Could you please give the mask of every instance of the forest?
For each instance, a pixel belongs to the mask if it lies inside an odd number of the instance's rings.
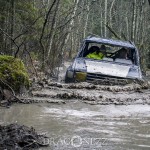
[[[77,52],[83,39],[90,35],[94,35],[102,37],[122,40],[133,41],[138,48],[140,53],[140,58],[142,69],[145,70],[150,67],[150,0],[78,0],[23,0],[25,1],[17,0],[0,0],[0,53],[2,54],[14,56],[22,59],[27,67],[35,68],[33,63],[36,61],[40,62],[41,68],[42,70],[50,75],[55,75],[54,68],[59,67],[63,61],[73,58]]]
[[[53,149],[53,150],[78,149],[84,149],[88,150],[95,149],[130,149],[134,150],[141,149],[148,149],[150,146],[150,47],[150,0],[0,0],[0,115],[0,150],[26,150],[40,148],[44,150]],[[88,46],[84,44],[84,53],[83,57],[78,57],[75,63],[72,62],[78,52],[83,40],[89,36],[97,36],[102,38],[119,40],[124,41],[130,41],[130,43],[117,41],[115,44],[105,43],[110,40],[102,40],[106,42],[88,42]],[[102,54],[100,59],[87,57],[90,48],[95,46],[99,44],[98,50],[92,52],[99,54],[97,52]],[[113,47],[117,53],[110,52],[108,56],[106,53],[106,48],[104,44]],[[119,52],[123,47],[126,52],[124,57],[116,57]],[[118,44],[117,43],[125,43],[123,46]],[[102,45],[105,47],[102,53]],[[133,51],[128,52],[126,48]],[[138,56],[137,48],[140,51]],[[118,49],[114,48],[118,45]],[[93,46],[87,47],[91,44]],[[69,66],[71,62],[73,65]]]

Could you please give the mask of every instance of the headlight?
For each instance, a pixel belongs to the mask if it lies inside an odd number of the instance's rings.
[[[129,72],[127,76],[128,77],[136,78],[140,78],[140,76],[139,69],[137,68],[130,68]]]
[[[87,73],[83,72],[76,72],[75,77],[76,80],[79,81],[86,81],[86,79]]]

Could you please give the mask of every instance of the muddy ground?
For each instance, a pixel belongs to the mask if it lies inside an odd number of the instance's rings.
[[[95,85],[91,83],[76,83],[68,84],[49,81],[44,82],[43,80],[42,84],[37,83],[33,86],[29,96],[23,96],[19,98],[25,103],[36,103],[40,102],[65,104],[69,101],[73,100],[77,100],[81,102],[86,103],[93,105],[101,104],[102,105],[107,105],[111,104],[120,105],[143,104],[150,104],[150,96],[149,83],[147,82],[141,85],[137,84],[131,84],[123,86],[115,85],[116,86],[100,85]]]
[[[104,83],[103,84],[89,83],[85,82],[79,83],[75,83],[65,84],[64,82],[64,78],[66,70],[70,64],[70,62],[64,62],[61,67],[57,68],[56,69],[57,79],[55,78],[51,78],[44,76],[44,78],[39,80],[38,78],[32,78],[31,81],[32,85],[29,91],[22,94],[14,97],[14,96],[10,90],[3,90],[4,96],[0,98],[4,100],[0,101],[0,106],[9,107],[14,103],[22,103],[26,104],[35,103],[53,103],[64,104],[68,102],[68,101],[75,100],[85,103],[93,105],[107,105],[111,104],[118,105],[124,105],[145,104],[150,104],[150,77],[148,78],[143,82],[134,82],[130,84],[122,85],[108,85]]]
[[[105,137],[110,138],[110,142],[115,137],[119,142],[115,148],[119,145],[122,149],[128,147],[135,149],[148,146],[149,136],[145,138],[145,134],[149,134],[149,115],[147,119],[145,114],[149,114],[150,96],[150,82],[148,81],[141,84],[134,83],[125,85],[104,85],[82,82],[84,83],[77,83],[65,84],[63,81],[64,72],[60,70],[62,74],[57,82],[51,79],[45,79],[38,81],[34,81],[31,88],[28,93],[23,94],[18,96],[10,100],[1,101],[1,106],[7,106],[11,109],[3,108],[0,111],[4,115],[1,115],[0,120],[0,124],[6,124],[18,122],[24,124],[28,126],[32,126],[43,131],[43,129],[47,131],[49,137],[55,137],[66,136],[70,136],[74,138],[74,134],[81,136],[76,139],[83,137],[83,139],[86,137],[95,137]],[[68,145],[56,145],[52,142],[52,149],[68,149]],[[135,116],[126,115],[126,109],[131,111]],[[86,150],[94,149],[95,148],[92,144],[92,148],[86,143]],[[141,110],[142,110],[146,113],[140,116],[140,118],[136,118],[138,113],[138,117]],[[118,118],[121,121],[116,120],[116,113],[114,116],[110,116],[117,111]],[[34,105],[20,105],[15,103],[32,104]],[[116,136],[114,129],[117,128],[118,135]],[[136,144],[131,143],[130,140],[131,137]],[[126,120],[122,122],[122,118],[123,114]],[[145,145],[143,143],[143,139],[137,136],[144,137]],[[139,120],[140,124],[137,126],[136,120]],[[138,135],[135,134],[137,131],[137,127],[140,134]],[[99,124],[99,119],[105,120]],[[106,130],[107,134],[102,133]],[[138,145],[139,140],[142,144]],[[106,110],[111,113],[105,113]],[[136,110],[136,112],[132,112],[132,110]],[[112,142],[116,144],[116,140]],[[110,150],[110,147],[105,148]],[[108,128],[104,126],[107,124]],[[123,141],[125,144],[121,145]],[[135,130],[135,133],[131,132]],[[31,141],[32,145],[33,143],[32,139]],[[31,144],[27,144],[28,147]],[[71,149],[75,149],[72,146]],[[129,140],[126,141],[127,137]],[[124,135],[122,139],[122,134]],[[59,69],[66,70],[61,68]],[[83,150],[83,147],[80,148]],[[141,106],[145,105],[145,107]],[[109,115],[106,117],[105,115]],[[99,150],[99,144],[98,147]]]
[[[17,124],[15,123],[16,124],[12,124],[5,126],[1,126],[0,124],[0,150],[25,150],[34,149],[45,146],[45,147],[49,145],[42,142],[46,140],[46,138],[44,135],[40,135],[36,133],[35,129],[32,127],[30,128],[26,126]]]
[[[38,149],[40,150],[64,150],[68,149],[73,150],[77,149],[80,150],[121,150],[132,149],[134,150],[149,149],[150,131],[149,125],[150,123],[150,95],[149,84],[137,85],[139,84],[132,84],[124,86],[116,86],[96,85],[88,83],[80,83],[68,84],[51,81],[36,82],[30,91],[30,95],[20,95],[18,103],[25,103],[23,104],[15,104],[17,101],[12,104],[9,109],[5,108],[0,109],[1,116],[0,117],[0,124],[8,124],[16,122],[28,126],[33,126],[38,132],[45,133],[48,138],[48,147]],[[31,139],[31,145],[33,142]]]
[[[150,80],[146,79],[146,80],[143,84],[138,84],[134,83],[125,85],[98,85],[90,83],[82,82],[84,83],[77,83],[65,84],[64,82],[64,78],[66,70],[70,64],[70,62],[64,62],[61,67],[56,70],[59,70],[58,81],[56,82],[51,79],[43,79],[43,80],[39,82],[37,81],[33,83],[33,86],[30,91],[30,96],[25,97],[21,97],[22,100],[26,103],[43,102],[64,104],[72,100],[77,100],[81,102],[86,103],[93,105],[101,104],[102,105],[107,105],[111,104],[120,105],[143,104],[150,104]]]

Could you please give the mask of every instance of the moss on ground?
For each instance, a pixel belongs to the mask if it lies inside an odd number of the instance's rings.
[[[23,63],[20,59],[16,58],[15,58],[12,56],[4,55],[0,55],[0,78],[5,82],[11,86],[14,90],[18,92],[19,91],[21,86],[25,86],[27,89],[29,86],[29,77],[26,69],[25,68],[24,64]]]

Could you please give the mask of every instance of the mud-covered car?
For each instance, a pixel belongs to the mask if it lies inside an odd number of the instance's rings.
[[[119,84],[122,83],[128,83],[128,81],[132,81],[137,79],[141,81],[142,77],[139,60],[139,55],[138,50],[132,42],[126,41],[121,41],[117,40],[107,39],[96,37],[89,37],[84,40],[80,49],[71,66],[69,66],[66,72],[65,78],[65,82],[67,83],[72,82],[90,82],[103,83],[101,82],[110,83],[115,83]],[[87,56],[90,52],[90,48],[93,46],[100,47],[98,48],[102,47],[102,44],[106,48],[105,52],[105,56],[101,59],[96,59],[87,57]],[[128,58],[127,59],[123,58],[119,58],[118,55],[121,50],[122,49],[126,49]]]

